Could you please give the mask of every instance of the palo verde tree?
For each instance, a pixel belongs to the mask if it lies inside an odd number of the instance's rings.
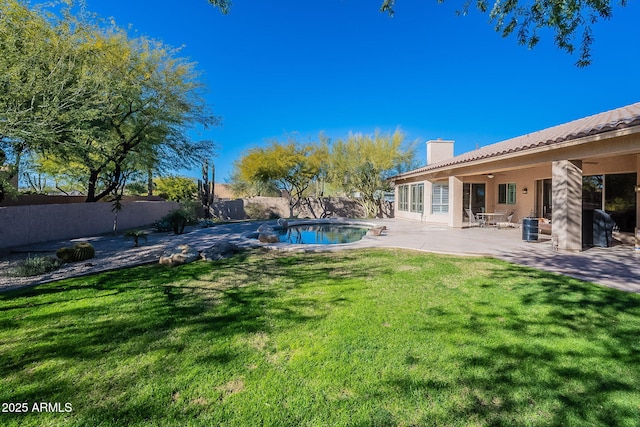
[[[74,33],[69,25],[54,26],[41,9],[29,9],[24,3],[17,0],[0,0],[0,110],[2,114],[0,121],[0,150],[3,154],[5,165],[0,173],[0,200],[8,190],[7,181],[16,176],[22,159],[33,152],[42,153],[56,149],[64,144],[70,134],[90,113],[85,107],[92,103],[92,90],[82,84],[83,66],[82,52],[74,48]]]
[[[241,182],[256,183],[268,188],[270,183],[276,184],[278,188],[285,191],[288,197],[291,216],[294,216],[294,210],[301,204],[307,190],[320,174],[325,163],[325,153],[318,144],[310,143],[301,143],[292,138],[286,144],[274,140],[268,147],[257,147],[252,149],[235,164],[236,171],[235,175]]]
[[[60,156],[64,160],[74,159],[85,165],[88,173],[87,201],[92,202],[103,198],[121,186],[127,167],[137,166],[146,171],[162,160],[182,167],[195,165],[204,157],[212,155],[213,146],[210,141],[192,142],[186,133],[193,124],[207,125],[217,124],[217,119],[210,115],[201,94],[202,87],[193,64],[177,56],[177,50],[169,48],[160,42],[144,38],[130,39],[122,29],[112,29],[106,34],[95,26],[86,42],[94,52],[94,61],[96,85],[99,89],[101,106],[90,122]],[[144,164],[146,159],[153,159],[153,164]]]
[[[611,19],[613,12],[613,2],[609,0],[533,0],[529,1],[521,0],[496,0],[492,1],[478,0],[472,3],[470,0],[464,0],[457,14],[466,16],[472,4],[483,13],[488,13],[496,31],[505,37],[515,34],[519,44],[532,48],[540,41],[540,30],[549,29],[554,35],[555,44],[561,49],[570,54],[574,52],[579,44],[579,58],[575,65],[582,67],[590,65],[591,61],[590,48],[593,42],[592,26],[602,19]],[[383,0],[379,10],[390,15],[394,16],[396,0]],[[213,5],[217,7],[224,13],[228,13],[232,2],[228,0],[207,0]],[[621,0],[617,3],[622,7],[626,6],[627,0]],[[437,0],[439,4],[446,0]]]
[[[186,177],[174,176],[159,177],[154,179],[155,189],[157,194],[170,200],[179,202],[189,200],[194,200],[197,195],[198,187],[194,179]]]
[[[389,178],[400,170],[406,169],[406,165],[412,164],[414,156],[413,145],[406,149],[403,148],[405,135],[398,130],[391,134],[384,135],[377,131],[373,135],[351,134],[345,139],[339,139],[330,146],[328,178],[333,185],[342,189],[349,197],[358,194],[356,198],[366,210],[369,216],[376,216],[381,210],[381,205],[385,192],[391,189]]]
[[[106,24],[86,14],[73,15],[73,3],[56,14],[48,14],[41,9],[29,9],[19,0],[0,0],[0,90],[0,110],[6,113],[0,123],[0,149],[14,165],[19,164],[21,156],[35,154],[32,160],[62,165],[75,165],[74,174],[82,173],[89,203],[117,193],[138,168],[150,169],[170,164],[182,167],[197,164],[201,158],[212,156],[213,144],[209,141],[192,142],[186,132],[194,125],[208,126],[217,124],[217,119],[210,114],[202,96],[203,88],[194,64],[178,56],[179,51],[160,42],[142,37],[133,38],[112,23]],[[15,175],[17,168],[4,168]],[[0,185],[8,178],[3,176]]]
[[[233,194],[238,197],[252,197],[256,196],[273,197],[278,197],[282,194],[277,183],[273,181],[251,181],[248,179],[244,178],[239,169],[239,163],[236,163],[229,180],[228,183]]]
[[[569,0],[533,0],[529,1],[519,0],[497,0],[491,1],[479,0],[474,3],[477,9],[484,13],[488,13],[496,31],[504,37],[515,35],[519,44],[532,48],[540,41],[540,30],[549,29],[554,35],[554,41],[558,48],[572,55],[579,45],[579,58],[575,65],[581,67],[591,65],[591,57],[590,48],[593,42],[592,27],[600,19],[608,19],[612,18],[613,4],[612,0],[587,0],[583,1]],[[396,0],[383,0],[380,10],[393,16]],[[466,15],[473,2],[465,0],[458,14]],[[619,6],[626,6],[626,0],[619,0]]]

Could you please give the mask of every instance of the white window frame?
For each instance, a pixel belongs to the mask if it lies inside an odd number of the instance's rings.
[[[398,210],[401,211],[408,211],[409,209],[409,186],[407,185],[400,185],[398,188]]]
[[[424,207],[424,183],[416,184],[411,185],[410,193],[411,195],[411,212],[423,213]]]
[[[431,214],[449,214],[449,187],[448,183],[433,183],[432,185],[432,189]]]

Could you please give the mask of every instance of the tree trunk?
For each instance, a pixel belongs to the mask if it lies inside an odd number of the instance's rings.
[[[147,172],[147,186],[148,196],[153,196],[153,175],[152,170],[150,167]]]
[[[96,189],[96,185],[99,174],[99,171],[91,170],[88,184],[87,195],[85,202],[90,203],[95,202],[97,201],[95,197]]]
[[[111,193],[118,188],[122,175],[122,170],[120,165],[116,164],[115,170],[109,184],[103,191],[96,195],[96,185],[99,174],[102,170],[91,171],[88,193],[87,197],[86,202],[95,202],[101,199]]]

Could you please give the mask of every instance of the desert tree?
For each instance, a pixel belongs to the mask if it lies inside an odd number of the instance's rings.
[[[249,150],[235,165],[237,181],[267,187],[274,184],[286,193],[289,203],[290,215],[294,217],[294,212],[302,203],[306,192],[322,171],[323,166],[326,162],[319,144],[311,142],[303,144],[292,137],[286,142],[272,141],[267,147],[256,147]]]
[[[347,138],[337,140],[331,144],[329,156],[328,180],[343,191],[347,196],[354,197],[366,210],[368,216],[377,216],[381,210],[385,193],[392,188],[388,178],[406,167],[402,166],[413,163],[415,144],[405,145],[405,135],[397,129],[393,134],[383,134],[377,131],[372,135],[356,134],[349,134]]]
[[[211,141],[191,141],[187,132],[197,126],[207,127],[218,123],[218,119],[211,114],[203,98],[204,87],[193,63],[179,56],[179,51],[158,41],[142,37],[133,38],[112,22],[107,23],[83,11],[74,14],[73,4],[51,14],[41,9],[30,9],[18,0],[0,0],[0,56],[0,109],[6,113],[0,121],[0,150],[14,163],[3,169],[8,172],[0,176],[0,192],[5,187],[3,183],[15,173],[22,156],[32,152],[38,155],[34,158],[60,165],[77,165],[74,174],[82,173],[88,202],[96,201],[115,193],[132,171],[125,169],[133,167],[158,168],[168,165],[187,167],[197,164],[201,158],[211,156],[214,148]]]

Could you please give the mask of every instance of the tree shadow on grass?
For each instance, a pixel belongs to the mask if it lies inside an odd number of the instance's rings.
[[[132,372],[126,365],[153,352],[170,355],[175,361],[175,355],[196,350],[188,356],[212,368],[235,363],[247,351],[233,345],[234,337],[273,332],[275,328],[289,328],[301,323],[320,320],[327,315],[327,303],[337,305],[348,304],[348,297],[337,291],[335,295],[301,296],[292,294],[298,287],[333,284],[341,279],[364,279],[376,274],[376,269],[361,263],[357,254],[321,257],[305,254],[270,254],[242,253],[231,258],[213,262],[199,262],[175,268],[156,265],[131,268],[68,280],[0,294],[0,324],[11,342],[1,340],[3,363],[0,369],[3,384],[2,401],[50,401],[94,393],[91,386],[74,377],[59,374],[79,363],[100,370],[105,365],[116,365],[104,372],[107,377],[94,386],[99,389],[112,387],[125,393],[139,385],[167,375],[161,361],[149,363]],[[154,405],[152,410],[131,402],[120,408],[122,417],[131,412],[135,419],[146,419],[156,409],[160,414],[166,407]],[[91,417],[97,421],[111,417],[113,410],[93,406]],[[78,415],[90,417],[79,408]]]
[[[451,362],[456,368],[456,377],[447,383],[436,383],[427,377],[416,377],[409,374],[398,375],[386,382],[386,386],[410,396],[418,392],[426,396],[433,395],[457,399],[460,403],[451,406],[447,415],[459,420],[473,420],[480,425],[612,425],[636,425],[640,397],[640,296],[611,289],[559,275],[500,262],[480,285],[488,295],[505,294],[505,299],[489,296],[483,301],[469,301],[466,309],[469,322],[453,331],[465,340],[451,357]],[[408,355],[406,365],[421,363],[418,355]],[[425,417],[424,423],[434,422],[434,418]]]

